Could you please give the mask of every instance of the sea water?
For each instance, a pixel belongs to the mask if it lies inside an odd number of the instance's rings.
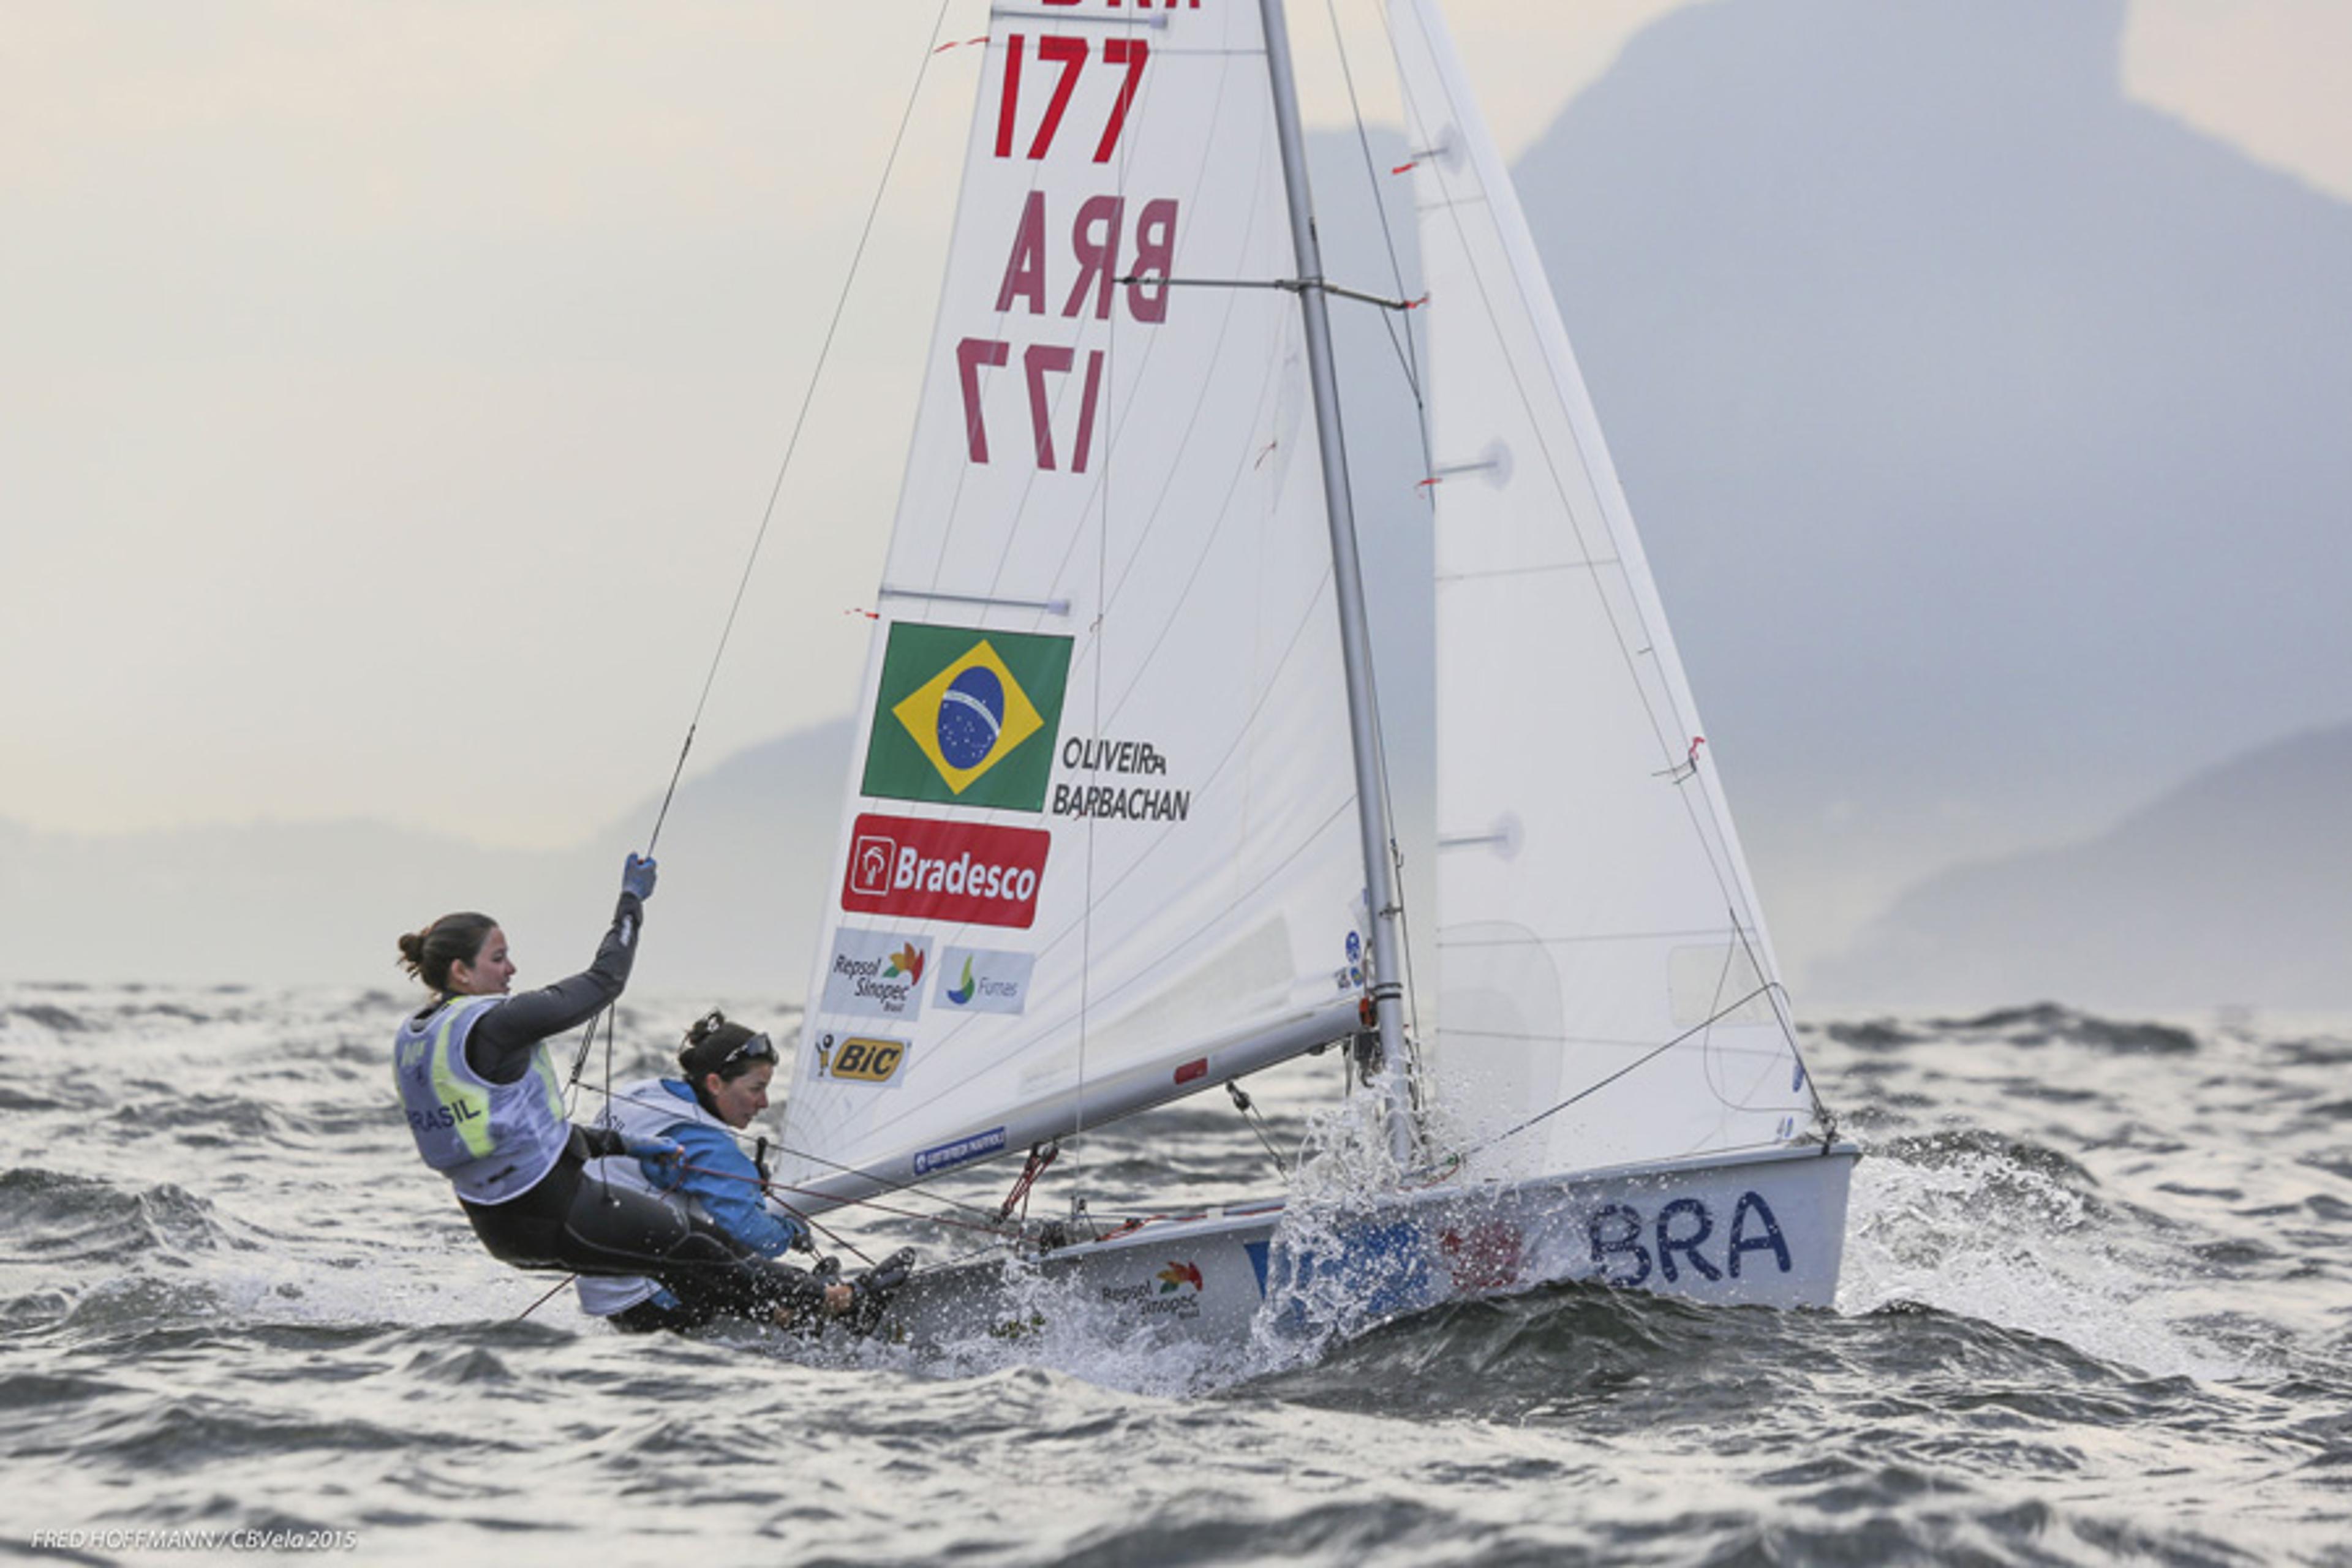
[[[1862,1147],[1835,1311],[1703,1309],[1595,1287],[1564,1287],[1423,1313],[1339,1342],[1201,1349],[1138,1341],[1081,1311],[932,1352],[738,1328],[692,1339],[623,1336],[577,1315],[569,1292],[490,1261],[412,1149],[389,1086],[388,1043],[403,998],[385,992],[9,985],[0,1004],[0,1556],[146,1563],[226,1552],[373,1563],[2352,1563],[2352,1020],[2249,1014],[2139,1020],[2035,1006],[1969,1018],[1855,1018],[1808,1027],[1804,1044],[1823,1091]],[[1272,1193],[1278,1185],[1261,1136],[1219,1094],[1113,1129],[1068,1152],[1031,1198],[1031,1218],[1065,1216],[1074,1194],[1100,1220]],[[871,1255],[912,1243],[932,1262],[976,1254],[1014,1166],[998,1162],[944,1191],[839,1215],[843,1239]],[[791,1024],[782,1005],[703,996],[628,1000],[586,1089],[657,1068],[678,1030],[715,1001],[772,1029]],[[1286,1155],[1340,1100],[1337,1063],[1303,1061],[1255,1085],[1268,1139]]]

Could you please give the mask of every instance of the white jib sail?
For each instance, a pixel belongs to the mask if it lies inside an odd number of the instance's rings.
[[[1811,1097],[1794,1051],[1772,952],[1683,671],[1588,395],[1509,178],[1479,115],[1442,21],[1429,0],[1390,0],[1388,16],[1402,78],[1425,284],[1437,589],[1438,1029],[1426,1062],[1441,1123],[1472,1154],[1470,1174],[1501,1176],[1608,1166],[1784,1142],[1810,1125]]]
[[[1356,925],[1362,878],[1320,476],[1295,299],[1270,285],[1294,270],[1257,8],[1234,0],[1147,9],[1065,0],[995,10],[926,381],[880,595],[846,805],[786,1120],[784,1181],[824,1206],[1203,1089],[1348,1031],[1361,986]]]

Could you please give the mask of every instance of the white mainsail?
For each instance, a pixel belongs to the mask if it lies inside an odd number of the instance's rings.
[[[1437,582],[1437,1034],[1423,1055],[1437,1112],[1479,1175],[1516,1176],[1774,1145],[1807,1128],[1812,1113],[1750,880],[1643,552],[1512,184],[1480,116],[1443,24],[1429,0],[1389,0],[1388,16],[1403,90],[1425,287]]]
[[[1275,283],[1294,271],[1257,8],[1230,3],[1149,9],[1059,3],[998,8],[992,19],[925,387],[882,584],[846,805],[789,1104],[780,1180],[818,1208],[1202,1089],[1349,1031],[1360,994],[1360,862],[1329,553],[1297,306]]]

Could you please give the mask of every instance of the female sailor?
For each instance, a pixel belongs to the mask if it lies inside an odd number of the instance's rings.
[[[649,1077],[614,1090],[597,1123],[630,1141],[673,1141],[685,1153],[675,1184],[650,1179],[637,1162],[623,1157],[602,1158],[592,1169],[592,1176],[656,1196],[687,1217],[713,1225],[739,1247],[770,1258],[808,1242],[808,1226],[787,1210],[763,1198],[764,1172],[742,1152],[736,1135],[764,1110],[779,1054],[768,1037],[713,1011],[691,1026],[677,1054],[678,1078]],[[691,1329],[709,1320],[709,1310],[688,1305],[650,1278],[582,1277],[577,1283],[582,1310],[627,1331]],[[845,1310],[853,1294],[848,1283],[833,1283],[828,1289],[828,1307]]]
[[[620,996],[631,970],[645,905],[655,886],[655,862],[631,855],[614,916],[589,970],[540,990],[509,996],[516,966],[499,924],[481,913],[453,913],[398,940],[402,964],[436,994],[433,1000],[403,1020],[394,1042],[394,1079],[421,1157],[449,1179],[471,1226],[492,1255],[518,1268],[653,1278],[689,1310],[792,1320],[817,1309],[839,1314],[850,1305],[816,1279],[740,1247],[714,1225],[689,1216],[644,1192],[584,1177],[591,1158],[619,1155],[639,1163],[655,1182],[674,1181],[683,1152],[676,1142],[577,1127],[567,1121],[561,1082],[543,1042],[583,1023]]]

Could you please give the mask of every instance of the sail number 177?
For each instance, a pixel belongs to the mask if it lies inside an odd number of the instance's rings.
[[[1050,34],[1034,39],[1037,70],[1055,72],[1042,114],[1026,145],[1025,158],[1042,161],[1053,146],[1091,52],[1087,38]],[[1100,59],[1104,65],[1124,71],[1115,97],[1093,149],[1092,162],[1108,163],[1116,148],[1149,58],[1149,45],[1141,38],[1114,37],[1102,42]],[[1007,36],[1004,70],[993,153],[996,158],[1014,156],[1029,39],[1017,33]]]

